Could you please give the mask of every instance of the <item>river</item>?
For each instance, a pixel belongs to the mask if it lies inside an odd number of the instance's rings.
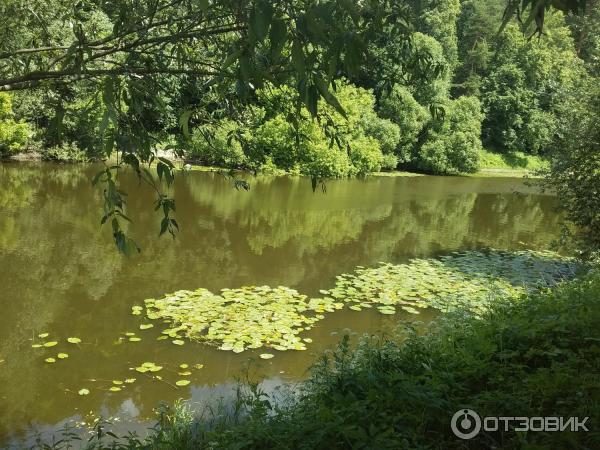
[[[100,189],[90,185],[98,166],[20,163],[0,165],[0,445],[17,444],[36,431],[53,432],[68,421],[77,420],[90,412],[119,418],[125,423],[146,423],[160,400],[171,402],[181,397],[200,403],[226,393],[251,360],[254,375],[264,377],[266,388],[300,380],[318,355],[334,346],[345,329],[357,333],[390,333],[403,315],[385,316],[373,310],[356,312],[346,309],[332,313],[306,334],[312,341],[305,351],[277,352],[272,360],[257,359],[258,349],[236,354],[197,343],[175,346],[168,341],[157,341],[160,330],[139,331],[139,319],[131,314],[131,306],[179,289],[207,288],[217,293],[220,289],[251,285],[288,286],[310,296],[333,285],[336,275],[351,271],[357,266],[372,266],[380,262],[403,262],[416,257],[433,257],[458,250],[487,248],[508,249],[546,249],[559,235],[560,226],[553,196],[543,195],[520,179],[444,177],[371,177],[364,180],[339,180],[326,182],[326,190],[312,191],[310,179],[285,177],[248,177],[250,191],[236,190],[231,180],[215,172],[180,172],[171,190],[176,199],[180,232],[174,240],[168,235],[158,237],[161,216],[153,211],[153,192],[129,173],[120,174],[120,183],[128,194],[128,214],[133,222],[127,229],[142,249],[141,254],[126,258],[117,252],[108,226],[101,227]],[[190,386],[180,387],[137,374],[136,383],[118,392],[109,392],[112,381],[132,377],[131,368],[143,361],[154,361],[165,367],[165,379],[183,363],[204,365],[192,373]],[[31,348],[42,332],[60,343],[51,351],[68,353],[69,357],[52,364],[44,363],[48,348]],[[122,333],[134,331],[143,339],[130,343]],[[76,345],[64,343],[67,337],[79,337],[82,342]],[[426,312],[418,318],[427,321],[434,313]],[[90,395],[77,395],[84,386]]]

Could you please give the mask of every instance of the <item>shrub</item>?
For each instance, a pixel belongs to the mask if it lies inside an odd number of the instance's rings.
[[[375,138],[368,136],[360,136],[352,141],[350,149],[350,161],[352,165],[351,175],[364,175],[381,170],[383,157],[379,143]]]
[[[258,161],[262,164],[267,158],[278,168],[288,171],[292,170],[299,162],[299,149],[296,143],[296,134],[292,124],[288,123],[282,114],[279,114],[274,117],[261,124],[255,131],[252,138],[252,159]],[[306,124],[303,122],[304,134],[304,139],[311,139],[311,136],[307,136]]]
[[[394,154],[384,154],[382,159],[381,166],[382,170],[390,170],[390,171],[394,170],[398,167],[399,163],[398,157]]]
[[[401,139],[401,134],[400,127],[390,120],[379,117],[372,113],[371,117],[365,117],[364,122],[361,126],[365,129],[365,133],[369,136],[373,137],[379,144],[381,151],[384,155],[395,153]]]
[[[30,130],[28,125],[24,123],[16,122],[13,115],[11,97],[5,93],[0,93],[0,157],[4,157],[9,156],[23,150],[30,136]]]
[[[429,172],[443,174],[455,174],[463,172],[467,173],[477,171],[479,167],[479,156],[482,150],[480,135],[482,117],[479,101],[474,97],[461,97],[457,99],[447,102],[444,117],[438,120],[433,121],[426,137],[425,142],[414,161],[414,165],[419,169]]]
[[[361,175],[380,170],[382,162],[382,146],[391,151],[396,147],[399,134],[398,127],[389,121],[378,117],[374,110],[375,99],[371,91],[355,87],[345,81],[337,86],[336,97],[346,112],[347,118],[342,117],[340,113],[322,100],[318,104],[319,111],[333,120],[336,125],[335,133],[339,140],[333,142],[324,129],[325,120],[320,122],[311,117],[305,108],[293,113],[298,121],[298,130],[288,121],[285,113],[294,104],[289,102],[297,94],[288,90],[266,89],[258,92],[259,101],[264,104],[268,117],[248,132],[248,146],[247,153],[249,160],[258,162],[258,167],[267,165],[271,171],[273,165],[279,169],[319,178],[345,177],[352,175]],[[274,102],[282,107],[278,110],[273,108]]]
[[[76,143],[63,142],[62,144],[43,149],[42,152],[42,158],[49,161],[66,162],[84,162],[89,160],[88,154],[84,150],[80,149]]]

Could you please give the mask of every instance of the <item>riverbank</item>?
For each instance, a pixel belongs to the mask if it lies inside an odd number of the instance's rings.
[[[600,438],[594,425],[600,415],[600,347],[600,274],[597,270],[549,291],[516,299],[496,298],[489,311],[477,316],[461,311],[446,315],[422,337],[409,329],[396,336],[364,339],[356,350],[351,350],[346,337],[334,353],[326,354],[313,369],[310,379],[301,384],[296,398],[275,400],[253,385],[239,391],[236,406],[232,411],[205,416],[200,421],[181,402],[173,409],[161,409],[160,421],[145,440],[131,435],[115,447],[109,447],[112,437],[100,432],[102,439],[93,438],[88,448],[151,449],[236,449],[390,448],[466,448],[466,443],[453,434],[449,425],[454,412],[464,408],[471,409],[483,417],[579,417],[590,430],[550,432],[482,431],[469,441],[469,448],[599,448]],[[50,448],[66,448],[64,443]]]
[[[471,174],[462,174],[457,176],[478,177],[532,178],[538,177],[537,172],[548,164],[540,157],[529,155],[505,155],[483,151],[481,158],[482,164],[480,170]],[[170,152],[162,151],[158,156],[167,158],[176,164],[179,169],[189,171],[216,172],[229,171],[227,168],[197,164],[192,161],[185,161],[176,157]],[[42,153],[33,151],[26,153],[19,153],[3,161],[10,162],[26,162],[47,161],[61,163],[71,163],[76,164],[85,163],[85,161],[75,160],[47,159]],[[427,174],[401,170],[375,172],[369,175],[376,177],[415,177],[426,176]],[[284,171],[262,172],[267,175],[283,176],[290,175]],[[237,173],[244,173],[244,170],[236,170]]]

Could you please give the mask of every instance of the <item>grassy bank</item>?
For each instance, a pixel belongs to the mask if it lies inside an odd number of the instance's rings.
[[[309,380],[303,384],[297,397],[282,405],[255,388],[240,394],[232,413],[213,415],[210,422],[197,420],[183,405],[162,414],[159,422],[146,441],[131,436],[116,447],[100,442],[92,440],[89,448],[197,449],[201,448],[252,449],[416,448],[421,449],[481,448],[526,449],[600,448],[600,431],[597,425],[600,414],[600,275],[597,271],[552,290],[514,300],[498,298],[490,311],[480,316],[460,312],[447,315],[423,337],[409,330],[409,338],[366,339],[353,351],[344,339],[336,352],[325,356],[315,367]],[[588,417],[589,432],[482,432],[468,442],[453,436],[450,426],[452,414],[462,408],[474,409],[480,416],[539,417]]]
[[[483,150],[480,154],[480,170],[489,171],[493,170],[504,171],[536,171],[547,167],[547,161],[543,158],[539,156],[527,154],[521,152],[499,153]]]

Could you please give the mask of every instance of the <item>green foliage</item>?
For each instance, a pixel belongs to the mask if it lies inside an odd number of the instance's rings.
[[[205,165],[212,165],[235,168],[241,167],[245,166],[246,158],[241,145],[235,134],[237,126],[232,120],[223,120],[215,125],[206,125],[197,128],[193,131],[186,156],[191,159]]]
[[[382,117],[386,118],[397,124],[400,130],[400,142],[396,148],[395,153],[398,158],[399,162],[408,162],[412,159],[418,139],[419,135],[430,118],[429,112],[415,100],[413,96],[408,89],[400,85],[396,85],[391,92],[380,100],[379,111]]]
[[[219,165],[234,162],[233,166],[270,171],[277,169],[321,179],[363,175],[380,170],[382,162],[382,145],[388,150],[393,150],[397,143],[399,131],[394,124],[378,117],[374,110],[375,99],[371,92],[354,86],[346,82],[338,83],[336,94],[337,100],[343,109],[345,117],[334,107],[321,100],[319,108],[326,119],[316,121],[307,109],[295,110],[295,92],[285,87],[278,89],[271,85],[258,92],[258,107],[251,106],[245,114],[251,118],[247,124],[239,125],[223,120],[216,126],[227,130],[227,139],[224,131],[207,142],[196,137],[203,133],[204,126],[192,132],[193,147],[188,157],[200,157],[202,161]],[[235,159],[230,156],[231,146],[235,146]],[[231,136],[239,136],[239,143]]]
[[[14,120],[11,97],[6,93],[0,92],[0,157],[4,157],[9,156],[23,150],[30,137],[30,131],[28,125]]]
[[[74,143],[64,142],[58,145],[43,149],[42,154],[42,158],[49,161],[66,162],[87,162],[89,157],[88,153],[82,150]]]
[[[533,154],[548,152],[554,143],[558,123],[563,120],[561,112],[566,93],[577,89],[584,74],[582,63],[577,57],[574,43],[562,15],[558,14],[546,17],[543,36],[530,40],[517,25],[510,25],[500,34],[496,33],[493,25],[501,15],[501,7],[496,0],[486,0],[481,2],[466,2],[459,23],[459,45],[461,65],[457,68],[455,94],[477,95],[482,102],[485,118],[483,124],[483,139],[486,146],[500,152],[522,151]]]
[[[600,77],[600,2],[597,0],[588,0],[585,14],[579,15],[570,15],[567,19],[567,23],[573,34],[578,56],[584,60],[590,73],[596,77]]]
[[[390,120],[378,117],[374,113],[369,116],[364,117],[363,122],[361,126],[365,131],[367,135],[375,139],[384,155],[394,154],[401,140],[401,132],[400,127]]]
[[[570,237],[583,257],[593,259],[600,258],[600,119],[598,113],[600,109],[600,88],[593,79],[587,87],[588,96],[583,100],[577,96],[572,97],[567,107],[569,119],[561,124],[560,139],[556,149],[552,154],[550,168],[546,173],[545,184],[557,193],[561,209],[565,212],[570,224],[565,230],[565,237]]]
[[[439,42],[443,49],[444,58],[451,70],[458,61],[456,22],[461,8],[461,2],[458,0],[438,0],[414,1],[409,2],[418,8],[419,16],[417,23],[417,28],[424,33],[430,35]]]
[[[352,166],[350,174],[353,175],[364,175],[381,170],[382,161],[383,157],[379,143],[375,138],[363,135],[355,138],[351,141],[349,155]]]
[[[446,103],[444,118],[434,120],[428,129],[424,143],[413,162],[420,170],[436,173],[454,174],[463,172],[470,173],[477,171],[479,167],[479,156],[482,149],[480,137],[482,116],[478,99],[474,97],[461,97]]]
[[[444,54],[444,49],[440,43],[433,37],[419,32],[413,34],[414,53],[422,58],[426,56],[429,64],[436,68],[436,76],[421,81],[416,83],[407,83],[407,86],[412,93],[415,99],[422,105],[428,105],[444,99],[448,96],[452,74],[452,63],[448,60]]]

